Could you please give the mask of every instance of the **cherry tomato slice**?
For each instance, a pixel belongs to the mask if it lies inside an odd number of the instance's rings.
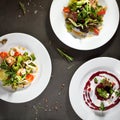
[[[4,59],[8,56],[8,53],[6,52],[1,52],[0,55],[1,58]]]
[[[22,54],[19,52],[15,52],[14,56],[18,56]]]
[[[64,13],[70,13],[70,11],[69,7],[64,7],[63,10]]]
[[[34,78],[35,77],[31,74],[27,74],[26,76],[26,80],[30,82],[32,82]]]
[[[100,30],[98,28],[94,28],[94,30],[93,30],[96,35],[99,35]]]
[[[96,14],[100,15],[104,15],[106,12],[106,10],[104,9],[102,9]]]

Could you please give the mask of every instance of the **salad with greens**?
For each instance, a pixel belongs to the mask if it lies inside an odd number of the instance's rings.
[[[73,35],[81,37],[85,37],[89,34],[87,33],[94,35],[99,35],[99,33],[102,27],[103,19],[104,14],[105,16],[106,11],[106,7],[104,7],[98,4],[98,0],[70,0],[68,4],[69,5],[65,7],[64,6],[63,11],[65,18],[66,27],[69,32],[73,33]]]
[[[2,83],[3,86],[10,86],[13,90],[17,90],[19,88],[24,88],[26,86],[30,85],[30,84],[34,79],[37,72],[38,68],[35,62],[36,58],[34,54],[35,53],[30,53],[24,50],[26,50],[26,49],[22,47],[12,47],[14,48],[10,48],[10,50],[8,52],[4,51],[0,52],[0,79]]]

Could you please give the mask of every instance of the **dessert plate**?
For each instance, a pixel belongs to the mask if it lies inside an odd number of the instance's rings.
[[[102,120],[100,119],[107,120],[111,120],[116,119],[114,120],[119,120],[120,107],[119,103],[114,106],[113,107],[109,109],[104,111],[96,110],[91,108],[87,105],[83,95],[84,93],[85,88],[86,84],[92,75],[96,73],[101,71],[105,71],[113,74],[120,80],[120,61],[116,59],[108,57],[99,57],[88,61],[79,67],[74,74],[71,80],[69,88],[69,96],[71,104],[74,110],[77,114],[78,116],[84,120]],[[98,105],[99,105],[99,102],[95,104]],[[93,98],[93,103],[95,102]]]

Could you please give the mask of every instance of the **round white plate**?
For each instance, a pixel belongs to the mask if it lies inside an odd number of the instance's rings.
[[[0,36],[0,40],[5,39],[7,39],[8,40],[6,44],[1,46],[0,49],[0,51],[8,50],[12,47],[19,46],[21,46],[25,48],[32,53],[33,52],[35,54],[36,58],[36,63],[38,66],[38,71],[37,75],[34,80],[29,87],[25,88],[22,89],[14,92],[7,90],[1,86],[0,87],[0,99],[1,99],[8,102],[15,103],[21,103],[29,101],[35,98],[40,95],[47,86],[49,82],[51,74],[52,69],[51,60],[49,55],[45,47],[35,38],[29,35],[22,33],[11,33],[6,35],[5,35],[1,37]]]
[[[101,71],[107,71],[114,74],[119,80],[120,78],[120,61],[113,58],[105,57],[99,57],[88,61],[78,68],[76,72],[74,74],[71,81],[69,88],[69,96],[71,104],[74,110],[78,116],[84,120],[115,120],[119,120],[120,108],[120,103],[119,103],[114,107],[110,109],[103,112],[97,111],[94,110],[88,107],[85,103],[83,97],[83,91],[86,83],[91,75],[96,72]]]
[[[68,5],[69,0],[53,0],[52,5],[51,3],[50,15],[50,19],[51,25],[53,29],[54,32],[61,42],[62,42],[68,46],[75,49],[82,50],[91,50],[100,47],[109,41],[112,37],[116,31],[118,26],[119,20],[119,11],[118,6],[116,2],[116,0],[110,0],[112,1],[104,0],[99,0],[99,3],[102,5],[107,6],[107,11],[104,17],[104,20],[102,30],[101,30],[99,35],[97,36],[88,37],[83,39],[76,38],[71,35],[71,33],[67,32],[67,30],[65,24],[65,19],[63,15],[63,8]]]

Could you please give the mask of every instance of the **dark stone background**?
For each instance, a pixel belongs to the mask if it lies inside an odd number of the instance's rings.
[[[81,120],[75,113],[71,106],[69,99],[69,84],[72,76],[78,67],[88,60],[92,58],[103,56],[113,57],[120,60],[120,25],[118,28],[115,34],[109,42],[103,46],[97,49],[89,51],[80,51],[72,49],[66,46],[62,43],[59,40],[53,32],[50,23],[49,16],[50,8],[52,1],[53,0],[22,0],[20,1],[24,3],[27,10],[27,12],[24,16],[19,6],[19,0],[0,0],[0,36],[1,36],[8,33],[16,32],[20,32],[30,34],[40,40],[47,49],[51,57],[52,63],[52,75],[49,83],[47,87],[41,95],[35,99],[29,102],[25,103],[18,104],[8,103],[2,100],[0,100],[0,120]],[[58,53],[56,49],[59,48],[63,50],[68,54],[74,57],[74,61],[73,62],[69,62],[62,58]],[[120,5],[120,1],[118,0],[117,0],[118,4],[119,7]]]

